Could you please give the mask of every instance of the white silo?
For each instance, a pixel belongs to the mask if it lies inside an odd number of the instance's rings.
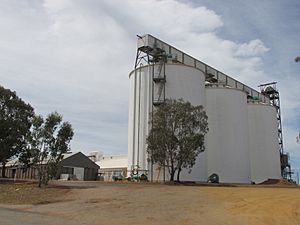
[[[166,98],[178,99],[181,98],[185,101],[189,101],[193,105],[202,105],[205,107],[206,103],[205,94],[205,76],[203,72],[193,67],[179,64],[168,65],[166,76],[167,76],[166,89]],[[207,179],[206,172],[206,150],[198,155],[196,162],[191,171],[184,169],[181,171],[180,178],[183,181],[203,181]]]
[[[138,165],[140,170],[147,170],[146,153],[145,147],[146,143],[145,144],[146,139],[144,138],[148,135],[149,117],[149,113],[152,108],[152,77],[150,72],[148,71],[150,68],[149,66],[145,66],[137,69],[129,74],[130,84],[129,102],[128,139],[128,172],[134,167]]]
[[[207,166],[207,174],[208,176],[214,173],[218,174],[220,182],[239,183],[250,183],[250,163],[248,133],[248,121],[247,98],[247,94],[239,89],[217,86],[215,87],[206,87],[206,110],[208,117],[208,123],[209,131],[206,136]]]
[[[201,105],[205,106],[205,77],[203,72],[194,67],[181,64],[165,64],[163,69],[165,70],[166,80],[163,88],[153,81],[153,66],[143,66],[131,72],[129,76],[130,80],[129,118],[128,143],[128,168],[129,170],[134,166],[138,165],[140,170],[144,170],[151,171],[151,166],[147,160],[148,156],[146,150],[146,139],[151,125],[149,124],[150,114],[154,108],[153,103],[158,97],[160,95],[160,100],[164,99],[182,99],[190,102],[194,105]],[[181,172],[181,180],[202,180],[206,179],[205,158],[204,153],[200,153],[197,162],[193,168],[191,173],[185,170]],[[154,71],[160,70],[159,65],[155,65]],[[158,179],[162,179],[161,174]],[[153,174],[154,178],[158,176]]]
[[[272,105],[253,103],[249,103],[248,106],[249,133],[249,145],[251,168],[251,180],[256,183],[262,182],[270,178],[273,179],[280,179],[281,177],[279,146],[277,130],[278,128],[277,123],[277,119],[276,110]]]

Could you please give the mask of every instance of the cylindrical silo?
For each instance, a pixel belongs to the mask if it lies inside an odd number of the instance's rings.
[[[220,86],[214,87],[206,87],[206,111],[208,118],[208,123],[209,131],[206,137],[207,165],[207,175],[209,176],[214,173],[218,174],[220,182],[231,183],[250,183],[250,163],[248,133],[248,121],[247,98],[247,94],[241,90]]]
[[[160,98],[160,100],[167,99],[182,99],[190,102],[194,105],[201,105],[205,106],[205,77],[203,72],[193,67],[181,64],[168,64],[160,65],[158,64],[154,66],[152,65],[143,66],[131,72],[129,76],[130,81],[129,110],[128,150],[128,168],[129,170],[134,166],[138,165],[140,169],[150,171],[151,167],[147,160],[148,156],[146,150],[146,139],[151,126],[150,121],[150,114],[154,108],[153,103],[156,99]],[[204,153],[200,153],[196,164],[190,174],[186,171],[181,171],[181,180],[202,180],[206,178],[205,160]],[[157,71],[164,71],[166,78],[165,82],[154,82]],[[159,179],[163,179],[161,175],[159,175]],[[162,171],[156,172],[161,174]]]
[[[206,103],[205,94],[205,76],[203,72],[193,67],[179,64],[171,64],[166,66],[166,74],[167,78],[166,87],[166,98],[178,99],[181,98],[185,101],[189,101],[193,105],[201,105],[205,107]],[[191,170],[185,169],[181,170],[180,179],[183,181],[204,181],[207,179],[206,172],[206,151],[200,153],[196,159],[195,164]]]
[[[265,104],[252,103],[248,103],[249,136],[249,145],[251,168],[251,180],[256,183],[262,182],[268,179],[281,179],[280,158],[278,136],[277,117],[276,110],[273,106]]]
[[[128,170],[129,172],[134,168],[138,166],[140,170],[147,170],[147,165],[146,148],[145,150],[146,142],[146,138],[148,134],[149,118],[150,113],[152,108],[152,78],[149,66],[144,66],[132,71],[129,75],[130,82],[129,89],[129,108],[128,131]]]

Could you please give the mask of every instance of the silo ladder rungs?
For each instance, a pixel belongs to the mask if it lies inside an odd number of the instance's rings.
[[[166,81],[165,77],[154,77],[153,80],[155,83],[159,83],[159,82],[163,83],[167,82]]]

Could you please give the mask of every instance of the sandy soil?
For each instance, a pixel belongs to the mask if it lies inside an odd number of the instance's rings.
[[[87,224],[91,225],[96,224],[112,225],[129,224],[148,225],[152,224],[159,225],[170,224],[174,225],[195,224],[204,224],[208,225],[219,224],[223,225],[228,224],[232,225],[237,224],[253,224],[257,225],[264,224],[300,224],[300,189],[291,187],[287,188],[275,187],[252,186],[232,187],[214,187],[148,184],[112,183],[99,183],[84,189],[78,187],[73,189],[60,198],[63,202],[39,205],[13,206],[1,205],[1,207],[8,207],[12,209],[36,215],[52,216],[56,218],[61,218],[70,221],[71,224]]]
[[[221,191],[217,188],[214,189],[210,188],[203,190],[205,193],[209,193],[211,195],[219,202],[225,203],[224,208],[224,213],[241,218],[244,224],[300,224],[300,188],[260,187],[239,187],[237,188],[221,188]]]

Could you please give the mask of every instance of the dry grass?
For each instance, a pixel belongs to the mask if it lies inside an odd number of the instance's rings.
[[[44,204],[59,201],[59,197],[65,194],[70,190],[66,189],[62,189],[53,187],[38,188],[37,183],[25,182],[20,183],[0,183],[0,204]]]

